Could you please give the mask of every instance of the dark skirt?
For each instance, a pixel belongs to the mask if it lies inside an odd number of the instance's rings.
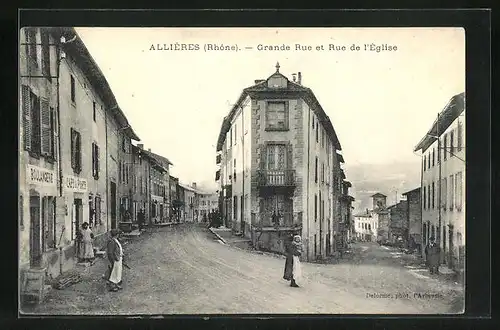
[[[293,279],[293,256],[292,254],[288,254],[286,258],[283,279],[289,281]]]

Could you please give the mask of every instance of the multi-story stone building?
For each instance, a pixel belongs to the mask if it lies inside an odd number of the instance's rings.
[[[120,109],[104,76],[73,28],[26,28],[21,31],[20,69],[21,81],[21,105],[20,186],[21,194],[20,198],[21,244],[20,259],[22,268],[27,265],[44,269],[49,276],[54,277],[75,265],[77,248],[76,235],[84,222],[89,223],[96,237],[95,245],[100,246],[104,240],[104,234],[113,224],[113,211],[108,179],[114,174],[110,172],[108,157],[114,155],[110,145],[110,135],[126,134],[138,140]],[[26,226],[26,214],[30,220]],[[119,161],[119,155],[114,159]]]
[[[378,217],[371,213],[367,208],[365,212],[354,215],[354,225],[355,239],[358,241],[376,241],[377,235]]]
[[[440,245],[442,251],[441,262],[446,264],[451,268],[460,271],[464,269],[465,259],[465,196],[464,192],[465,180],[465,94],[461,93],[452,97],[446,106],[439,114],[429,130],[414,149],[422,152],[422,180],[421,184],[422,212],[422,244],[426,245],[432,235]]]
[[[339,222],[335,224],[334,233],[335,233],[334,238],[336,243],[335,247],[346,247],[350,238],[350,232],[353,225],[351,220],[352,218],[352,203],[355,199],[349,195],[349,188],[353,185],[348,181],[343,181],[342,188],[342,194],[339,198],[340,202],[340,211]],[[342,170],[342,178],[345,179],[345,175]]]
[[[414,189],[407,192],[403,193],[403,196],[406,196],[407,204],[407,209],[406,213],[407,215],[408,239],[408,247],[413,250],[414,249],[421,249],[422,240],[421,236],[422,232],[422,220],[421,197],[421,188],[419,187]]]
[[[203,221],[208,220],[208,215],[213,212],[218,211],[219,207],[218,206],[219,195],[216,193],[198,191],[199,199],[199,220]]]
[[[331,122],[311,90],[301,85],[302,76],[298,72],[298,80],[291,81],[280,73],[278,64],[275,73],[265,80],[256,80],[254,85],[244,89],[235,105],[223,121],[217,144],[217,151],[220,155],[220,171],[217,175],[223,199],[222,214],[226,225],[252,239],[254,247],[284,252],[283,237],[289,233],[301,233],[305,248],[304,259],[314,259],[332,252],[332,244],[326,240],[333,235],[333,223],[339,215],[340,202],[339,198],[342,194],[342,180],[339,151],[341,146]]]
[[[182,214],[184,222],[196,222],[195,214],[198,214],[195,211],[195,207],[196,189],[187,185],[183,184],[179,184],[181,191],[181,197],[183,197],[182,204],[183,202],[183,214]]]
[[[406,200],[402,200],[397,203],[393,205],[387,207],[389,214],[390,219],[389,226],[389,240],[393,243],[401,241],[406,247],[408,236],[407,211],[408,205]]]
[[[169,181],[170,196],[169,194],[170,202],[170,222],[180,222],[182,218],[183,210],[183,196],[181,199],[180,193],[180,189],[179,182],[178,178],[174,177],[175,176],[170,176]]]
[[[151,160],[147,153],[143,152],[144,148],[144,144],[137,144],[137,146],[132,145],[132,149],[134,166],[134,174],[133,193],[132,210],[133,222],[137,224],[137,219],[138,213],[142,210],[144,211],[145,219],[145,223],[149,223],[150,215],[150,199],[149,188],[150,164]]]

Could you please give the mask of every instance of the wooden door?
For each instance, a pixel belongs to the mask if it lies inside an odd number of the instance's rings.
[[[30,267],[35,268],[41,266],[42,256],[41,241],[40,206],[40,196],[30,196]]]

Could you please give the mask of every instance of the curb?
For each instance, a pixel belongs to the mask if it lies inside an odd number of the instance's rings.
[[[227,245],[227,242],[218,234],[211,228],[208,228],[211,233],[213,234],[221,241],[225,244]]]

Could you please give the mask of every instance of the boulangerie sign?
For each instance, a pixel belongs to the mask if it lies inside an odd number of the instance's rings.
[[[32,165],[27,165],[27,180],[28,184],[33,184],[41,186],[56,186],[56,180],[55,176],[54,171],[44,168]]]

